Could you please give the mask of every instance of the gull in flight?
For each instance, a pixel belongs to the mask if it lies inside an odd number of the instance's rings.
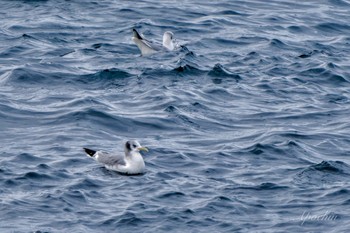
[[[92,150],[84,147],[84,149],[88,156],[92,157],[94,159],[98,162],[104,165],[107,169],[127,174],[138,174],[143,173],[145,168],[145,164],[142,156],[139,151],[148,151],[147,147],[142,147],[137,140],[130,140],[125,143],[124,150],[125,154],[118,154]]]
[[[163,41],[162,45],[157,44],[148,40],[139,34],[136,29],[133,29],[133,35],[132,39],[136,45],[137,45],[140,50],[142,55],[150,55],[155,53],[159,51],[163,51],[165,50],[172,51],[176,49],[177,47],[173,39],[174,35],[172,32],[168,31],[164,33],[163,37]]]

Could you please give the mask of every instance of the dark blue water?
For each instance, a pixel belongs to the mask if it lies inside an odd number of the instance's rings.
[[[350,25],[350,2],[344,0],[316,1],[225,1],[204,3],[200,0],[179,2],[146,0],[133,2],[112,0],[90,1],[19,1],[2,1],[0,6],[0,232],[283,232],[350,232]],[[140,176],[125,176],[107,170],[83,154],[82,147],[122,151],[124,142],[131,138],[137,139],[151,151],[144,155],[147,172]],[[170,29],[183,47],[177,51],[141,57],[138,49],[131,40],[132,28],[136,28],[149,38],[160,41],[163,32]]]

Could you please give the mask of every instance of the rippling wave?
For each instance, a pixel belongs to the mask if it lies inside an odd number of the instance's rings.
[[[162,232],[166,231],[201,232],[347,232],[349,228],[349,134],[350,72],[349,59],[350,49],[349,2],[341,0],[296,2],[292,1],[223,1],[219,3],[192,1],[169,2],[139,1],[132,4],[128,1],[33,1],[20,0],[16,1],[2,1],[0,9],[0,144],[2,149],[0,163],[0,188],[2,232],[100,232]],[[108,151],[115,150],[122,152],[122,145],[128,138],[136,138],[151,151],[144,155],[147,171],[141,176],[126,176],[107,170],[85,156],[82,148],[87,146]],[[164,52],[143,58],[131,38],[133,28],[137,28],[146,37],[159,42],[164,31],[172,31],[181,47],[173,52]]]

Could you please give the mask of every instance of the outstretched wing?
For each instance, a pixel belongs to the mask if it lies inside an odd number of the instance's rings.
[[[147,50],[151,50],[156,51],[162,50],[162,46],[153,42],[148,40],[139,34],[136,29],[133,29],[133,35],[134,41],[139,47],[141,51],[146,51],[144,52],[148,53]]]

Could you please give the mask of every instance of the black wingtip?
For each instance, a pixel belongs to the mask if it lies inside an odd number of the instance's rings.
[[[142,38],[140,34],[139,34],[135,28],[133,30],[134,37],[136,37],[136,38],[141,40]]]
[[[93,157],[96,152],[96,151],[86,148],[83,148],[86,153],[91,157]]]

